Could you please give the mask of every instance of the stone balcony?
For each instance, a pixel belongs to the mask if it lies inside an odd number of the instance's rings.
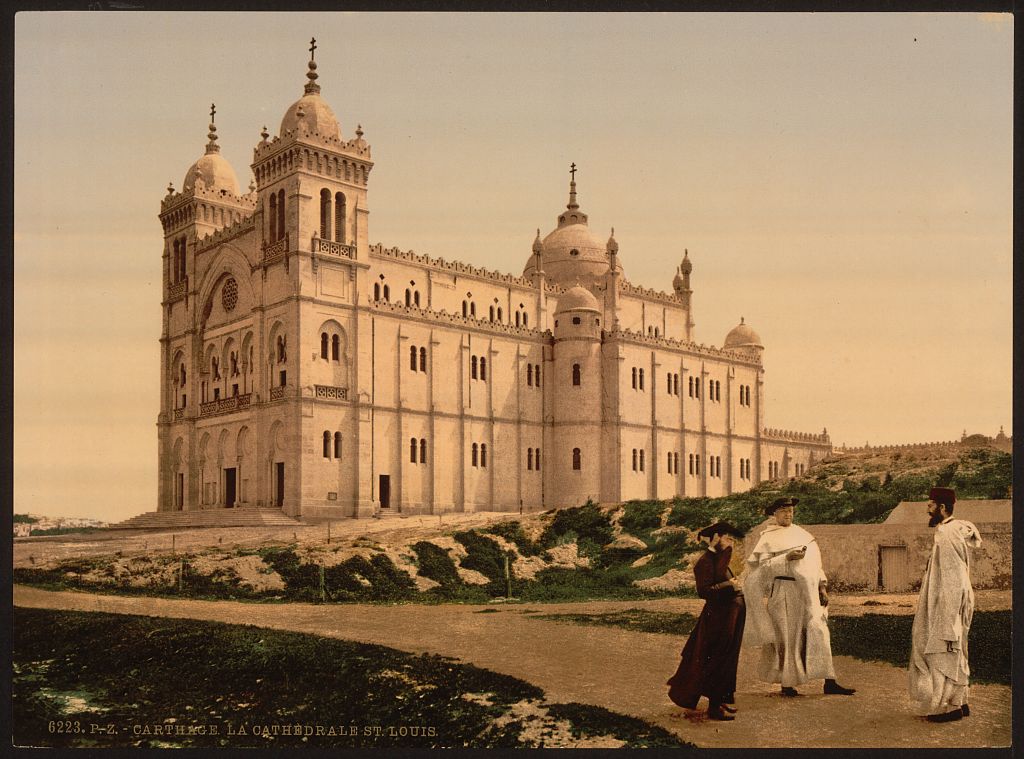
[[[355,246],[339,242],[335,242],[317,237],[313,237],[311,241],[311,249],[312,253],[321,253],[340,257],[355,258],[356,252]]]
[[[169,285],[167,299],[169,303],[184,298],[188,288],[188,278],[187,276],[180,281]]]
[[[249,408],[251,401],[252,393],[247,393],[243,395],[233,396],[229,398],[215,400],[200,404],[200,418],[213,416],[235,412],[244,410]]]
[[[263,261],[264,265],[273,263],[283,258],[290,248],[289,243],[289,235],[287,232],[284,237],[276,242],[264,244],[263,249]]]

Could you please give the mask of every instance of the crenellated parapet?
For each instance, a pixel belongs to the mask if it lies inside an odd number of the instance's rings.
[[[256,207],[256,193],[249,193],[240,196],[230,194],[225,191],[206,187],[202,180],[197,178],[193,186],[181,192],[170,191],[161,201],[160,219],[165,233],[186,224],[195,222],[233,224],[248,217]]]
[[[901,444],[852,446],[848,447],[844,445],[836,447],[833,452],[838,455],[849,454],[874,453],[885,453],[938,448],[960,448],[963,444],[961,440]]]
[[[683,301],[679,296],[650,288],[645,288],[620,279],[619,293],[647,300],[662,302],[677,306]]]
[[[217,230],[199,239],[197,243],[197,253],[201,253],[255,230],[255,218],[252,214],[238,219],[228,226]]]
[[[810,433],[785,430],[774,428],[764,428],[762,431],[762,439],[768,442],[778,442],[809,443],[829,445],[831,444],[830,436],[826,432],[820,433]]]
[[[724,359],[756,367],[762,366],[760,360],[750,354],[666,337],[656,337],[626,329],[608,331],[606,335],[608,339],[618,339],[633,343],[684,351],[689,353]]]
[[[380,242],[370,246],[370,256],[386,257],[406,261],[435,269],[458,274],[464,276],[471,276],[506,285],[512,285],[531,289],[535,286],[529,278],[490,270],[481,267],[477,267],[458,261],[449,261],[443,258],[432,258],[427,255],[417,254],[412,251],[401,251],[397,247],[385,248]],[[559,293],[563,288],[557,288]]]
[[[254,148],[253,168],[258,188],[262,187],[297,169],[349,182],[366,187],[372,164],[369,145],[361,137],[343,142],[332,137],[310,133],[301,135],[301,141],[291,130],[283,137],[276,137],[272,140],[265,139]]]
[[[465,327],[469,326],[480,330],[534,340],[551,341],[552,333],[548,330],[543,330],[525,327],[518,327],[514,325],[463,316],[459,313],[449,313],[444,310],[439,311],[396,303],[370,300],[369,305],[376,310],[411,316],[426,320],[444,324],[451,324]]]

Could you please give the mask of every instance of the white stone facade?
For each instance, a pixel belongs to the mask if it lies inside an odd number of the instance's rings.
[[[279,506],[288,514],[311,519],[371,515],[379,510],[409,514],[483,510],[531,511],[595,501],[727,495],[769,478],[794,476],[832,450],[828,435],[764,430],[764,375],[759,337],[747,324],[733,329],[721,349],[693,343],[689,257],[683,258],[669,294],[640,288],[626,281],[614,236],[604,243],[593,236],[576,200],[575,180],[554,232],[534,242],[522,277],[368,244],[368,178],[373,165],[362,131],[345,141],[335,116],[320,96],[312,60],[304,96],[287,110],[278,137],[265,136],[254,150],[255,185],[240,195],[233,169],[220,155],[213,123],[205,155],[189,169],[181,192],[169,188],[159,213],[165,235],[161,379],[159,511]]]

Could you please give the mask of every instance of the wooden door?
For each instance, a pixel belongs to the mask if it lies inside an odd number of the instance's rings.
[[[910,588],[909,554],[907,545],[898,545],[886,546],[879,546],[879,563],[880,589],[886,592],[908,592]]]

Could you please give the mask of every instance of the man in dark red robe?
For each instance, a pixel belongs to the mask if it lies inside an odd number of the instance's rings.
[[[736,711],[734,695],[738,661],[746,614],[741,586],[729,567],[734,539],[744,534],[728,522],[719,522],[699,532],[699,536],[709,541],[709,549],[695,562],[694,567],[697,595],[707,601],[682,651],[680,666],[668,682],[670,699],[682,708],[695,709],[702,695],[709,699],[708,718],[716,720],[732,720]]]

